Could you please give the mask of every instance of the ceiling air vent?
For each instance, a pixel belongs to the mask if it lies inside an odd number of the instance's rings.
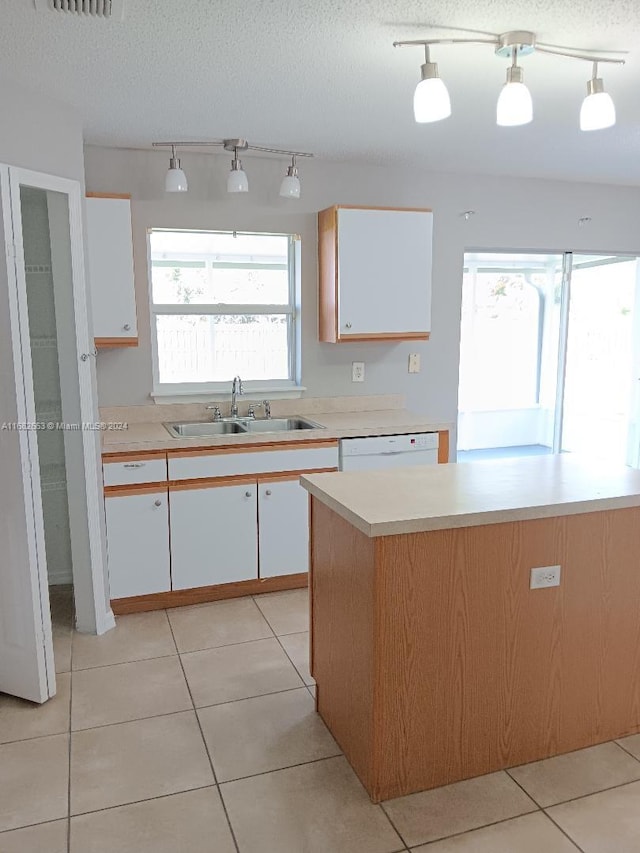
[[[124,0],[35,0],[36,9],[59,12],[70,13],[85,17],[89,17],[122,20],[124,12]]]

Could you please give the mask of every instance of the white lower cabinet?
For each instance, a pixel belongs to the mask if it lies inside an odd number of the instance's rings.
[[[258,573],[257,522],[257,483],[250,484],[183,488],[172,489],[170,493],[170,513],[172,589],[185,589],[257,578]]]
[[[309,500],[307,491],[302,487],[297,478],[290,480],[260,483],[258,487],[259,565],[259,573],[261,578],[307,572],[309,564]]]
[[[171,587],[169,546],[168,495],[167,488],[140,494],[106,494],[105,499],[110,595],[112,599],[169,591]]]

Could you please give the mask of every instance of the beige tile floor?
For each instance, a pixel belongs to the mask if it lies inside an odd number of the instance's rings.
[[[313,682],[307,666],[307,591],[293,591],[121,618],[115,631],[99,638],[74,634],[69,594],[53,594],[59,694],[42,708],[0,695],[0,853],[319,853],[576,853],[640,853],[640,735],[373,806],[313,706]]]

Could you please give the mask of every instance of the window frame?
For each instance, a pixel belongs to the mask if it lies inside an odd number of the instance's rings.
[[[227,381],[162,383],[159,376],[159,359],[156,317],[171,315],[285,315],[287,319],[288,379],[243,380],[244,394],[248,399],[260,398],[267,394],[279,396],[298,396],[305,390],[301,383],[301,344],[300,340],[301,318],[301,240],[298,234],[274,232],[242,231],[227,231],[216,229],[189,229],[150,227],[147,231],[147,258],[151,348],[152,354],[153,398],[180,398],[185,396],[198,397],[205,399],[230,397],[232,375]],[[169,304],[153,302],[153,263],[151,245],[151,235],[159,232],[207,233],[226,235],[268,236],[285,237],[288,241],[288,304],[206,303]],[[215,262],[203,258],[205,265],[214,266]],[[176,253],[175,260],[181,260],[180,253]]]

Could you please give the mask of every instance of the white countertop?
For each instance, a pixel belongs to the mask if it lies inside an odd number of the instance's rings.
[[[328,473],[303,476],[301,481],[311,494],[368,536],[373,537],[489,524],[640,506],[640,470],[614,466],[564,455],[402,468],[386,471]]]
[[[321,425],[323,429],[289,431],[283,432],[184,438],[174,439],[160,422],[131,422],[125,430],[105,430],[103,434],[102,453],[113,453],[158,450],[182,450],[190,448],[199,448],[316,440],[337,439],[347,437],[377,435],[388,435],[417,432],[428,432],[452,429],[452,425],[413,414],[403,409],[392,409],[375,411],[333,412],[329,413],[315,412],[302,414]]]

